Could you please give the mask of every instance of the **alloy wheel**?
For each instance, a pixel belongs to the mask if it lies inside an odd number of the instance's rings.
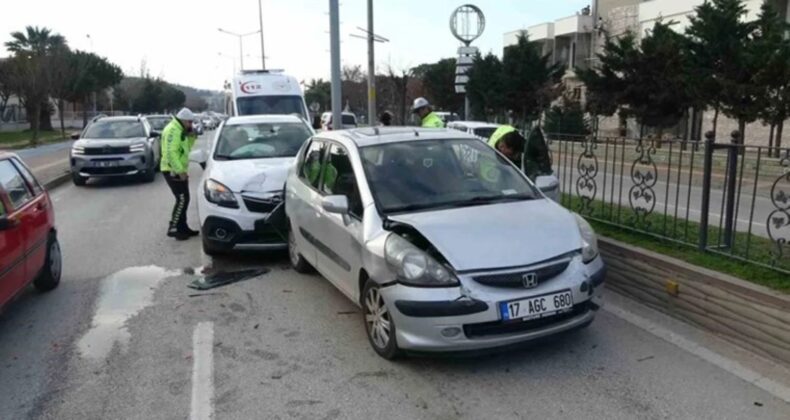
[[[368,292],[365,298],[365,320],[371,340],[378,349],[385,349],[389,343],[391,327],[391,318],[385,303],[377,288],[371,288]]]

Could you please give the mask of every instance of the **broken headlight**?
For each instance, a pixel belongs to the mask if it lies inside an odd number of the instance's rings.
[[[582,217],[574,212],[583,242],[582,251],[582,257],[585,264],[589,263],[595,259],[599,255],[597,240],[597,236],[590,224]]]
[[[398,275],[398,280],[402,283],[413,286],[430,287],[450,287],[459,285],[458,279],[448,270],[427,253],[421,250],[399,235],[392,233],[388,236],[385,245],[385,256],[388,264]]]

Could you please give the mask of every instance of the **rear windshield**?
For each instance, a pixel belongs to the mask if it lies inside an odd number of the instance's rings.
[[[263,96],[243,97],[237,99],[238,116],[251,115],[283,115],[298,114],[307,119],[303,105],[302,97],[290,95],[291,96]]]
[[[481,128],[476,128],[473,130],[475,135],[486,139],[489,139],[491,136],[497,129],[496,127],[483,127]]]

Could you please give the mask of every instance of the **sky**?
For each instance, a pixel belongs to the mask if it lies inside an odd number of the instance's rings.
[[[0,40],[4,43],[10,39],[9,34],[30,25],[47,27],[65,36],[72,49],[87,50],[106,57],[122,68],[127,75],[139,75],[143,66],[153,76],[175,83],[220,91],[224,80],[232,78],[234,67],[239,68],[239,42],[237,37],[221,33],[218,28],[237,33],[253,32],[259,29],[258,1],[254,0],[207,1],[203,0],[135,0],[130,2],[85,0],[27,0],[14,2],[13,6],[4,8],[0,22]],[[461,0],[374,0],[374,32],[391,42],[376,45],[376,71],[383,71],[390,67],[400,70],[454,56],[460,43],[449,31],[449,17],[455,8],[465,3]],[[329,78],[330,72],[328,0],[262,0],[264,37],[268,68],[281,69],[305,82],[313,78]],[[504,33],[575,14],[588,4],[591,0],[472,0],[484,12],[486,20],[485,32],[474,43],[483,53],[492,52],[501,56]],[[351,37],[351,33],[364,34],[356,28],[366,26],[366,0],[340,0],[341,61],[343,65],[361,65],[366,72],[367,48],[365,40]],[[244,65],[247,69],[261,67],[260,35],[243,37]],[[0,57],[9,53],[0,46]]]

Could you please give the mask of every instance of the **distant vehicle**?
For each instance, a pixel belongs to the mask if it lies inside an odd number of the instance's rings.
[[[461,118],[455,113],[452,112],[438,111],[433,112],[445,123],[445,127],[449,122],[456,121],[457,121]]]
[[[358,126],[356,117],[353,113],[347,112],[343,112],[341,118],[342,116],[342,125],[341,129],[346,129],[355,128]],[[333,130],[332,117],[332,112],[324,112],[321,117],[321,130]]]
[[[295,77],[287,75],[279,70],[246,70],[234,77],[232,90],[233,100],[233,111],[236,116],[259,115],[279,115],[300,114],[305,121],[309,121],[309,114],[299,82]]]
[[[287,173],[303,143],[315,133],[312,129],[300,116],[267,115],[259,116],[231,117],[222,125],[208,151],[204,149],[194,150],[189,158],[205,167],[196,195],[204,251],[209,255],[222,253],[237,249],[254,249],[261,250],[284,249],[286,245],[285,235],[282,223],[284,214],[283,201],[283,189]],[[280,224],[275,226],[277,219],[279,214]]]
[[[197,119],[193,121],[193,128],[195,132],[198,136],[203,134],[205,129],[204,125],[200,119]]]
[[[160,132],[173,120],[173,115],[149,115],[145,117],[151,127],[152,130]]]
[[[48,291],[57,287],[61,279],[62,258],[56,230],[53,206],[47,192],[34,177],[31,172],[16,155],[0,152],[0,309],[31,283],[40,291]]]
[[[135,176],[146,182],[152,182],[159,168],[160,154],[159,139],[161,132],[153,130],[145,117],[122,116],[124,117],[106,117],[98,119],[87,126],[83,132],[72,136],[77,141],[73,144],[70,155],[71,169],[73,183],[78,186],[85,185],[89,178],[119,177]]]
[[[458,130],[470,134],[474,135],[487,142],[491,136],[500,126],[499,124],[473,121],[452,121],[446,124],[447,128]]]
[[[392,127],[323,132],[306,143],[287,177],[285,199],[289,230],[289,255],[293,268],[303,273],[313,268],[360,307],[369,343],[379,355],[390,360],[405,350],[433,352],[479,350],[531,341],[589,325],[600,307],[606,267],[598,251],[596,234],[584,219],[549,199],[516,166],[475,137],[450,130]]]

